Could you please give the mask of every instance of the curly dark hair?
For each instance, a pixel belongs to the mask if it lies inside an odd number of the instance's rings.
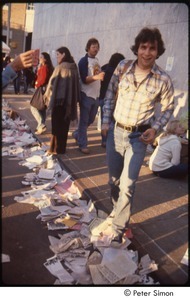
[[[158,58],[165,52],[165,48],[160,31],[156,28],[150,28],[146,27],[142,29],[136,37],[135,40],[135,44],[130,48],[135,55],[137,55],[138,50],[141,43],[145,43],[147,42],[154,43],[156,40],[158,44],[158,54],[157,58]]]
[[[87,53],[90,48],[92,44],[98,44],[99,49],[100,48],[99,41],[95,38],[90,38],[87,43],[85,49],[85,50]]]

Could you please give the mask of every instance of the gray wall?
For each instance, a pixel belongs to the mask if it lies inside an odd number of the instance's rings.
[[[134,39],[141,29],[145,26],[157,27],[160,31],[164,40],[166,49],[165,53],[157,60],[157,64],[167,71],[173,81],[175,89],[175,99],[176,107],[174,115],[179,116],[183,111],[187,109],[188,75],[188,8],[185,4],[177,3],[44,3],[35,3],[35,11],[34,26],[32,42],[32,48],[40,48],[40,51],[46,51],[51,55],[54,65],[56,65],[55,50],[61,46],[65,46],[69,48],[76,62],[85,54],[85,45],[89,38],[96,37],[100,43],[100,49],[98,56],[101,65],[107,63],[111,55],[115,52],[119,52],[125,55],[126,58],[132,59],[136,58],[130,49],[134,42]]]

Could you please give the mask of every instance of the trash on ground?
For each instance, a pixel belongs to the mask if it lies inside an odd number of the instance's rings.
[[[147,254],[139,259],[138,252],[128,248],[131,244],[130,239],[134,238],[131,231],[127,230],[118,249],[112,247],[111,243],[113,236],[111,224],[111,220],[105,212],[96,209],[92,200],[88,201],[81,199],[81,193],[71,176],[60,166],[59,161],[55,157],[46,155],[46,146],[39,143],[30,131],[24,120],[15,114],[13,119],[10,118],[10,110],[3,99],[2,122],[2,140],[3,144],[2,151],[3,156],[7,155],[19,160],[19,165],[27,167],[31,171],[26,173],[22,181],[23,186],[28,186],[29,190],[21,192],[22,196],[15,196],[13,199],[19,203],[27,203],[38,207],[40,213],[36,219],[46,224],[47,228],[52,234],[61,230],[62,234],[59,233],[55,236],[48,235],[49,247],[54,256],[46,259],[43,266],[56,278],[54,285],[124,285],[136,284],[149,285],[160,284],[155,282],[151,277],[146,275],[158,270],[158,266]],[[8,255],[2,254],[2,262],[11,261]],[[181,262],[185,264],[188,257],[188,253],[187,251]]]

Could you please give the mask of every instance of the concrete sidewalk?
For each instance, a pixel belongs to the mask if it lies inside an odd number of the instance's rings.
[[[150,153],[147,153],[144,163],[141,169],[139,179],[137,183],[131,220],[131,226],[134,237],[132,243],[141,256],[148,253],[153,260],[158,264],[157,278],[161,285],[187,285],[189,280],[188,273],[188,267],[180,263],[188,247],[188,190],[187,179],[183,180],[174,180],[162,179],[154,176],[150,171],[147,165]],[[100,146],[101,142],[100,132],[96,128],[96,122],[88,129],[90,155],[85,155],[80,152],[71,134],[74,129],[72,126],[68,139],[67,148],[67,152],[64,158],[60,159],[60,163],[73,177],[82,194],[82,199],[92,199],[97,207],[109,213],[112,209],[109,199],[108,175],[106,161],[106,154],[105,149]],[[36,123],[29,110],[29,100],[26,102],[26,96],[22,95],[4,94],[3,98],[7,99],[12,108],[19,113],[24,120],[25,118],[33,133],[35,131]],[[47,120],[47,131],[37,138],[48,146],[50,139],[51,127],[50,116]]]

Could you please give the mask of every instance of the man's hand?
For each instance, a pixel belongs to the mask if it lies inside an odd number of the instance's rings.
[[[109,129],[109,125],[105,124],[103,124],[101,128],[101,134],[106,137]]]
[[[104,80],[105,72],[100,72],[98,75],[94,75],[99,79],[97,80],[103,81]]]
[[[89,84],[97,80],[103,81],[104,80],[105,72],[99,72],[101,73],[91,76],[87,76],[86,79],[86,84]]]
[[[149,129],[148,129],[139,137],[140,141],[141,141],[146,144],[152,144],[154,141],[156,133],[155,129],[151,128]]]
[[[37,50],[30,50],[26,52],[22,53],[15,58],[13,62],[10,63],[10,65],[13,69],[14,71],[18,71],[24,69],[24,68],[28,68],[33,66],[37,66],[39,58],[39,49],[35,49]]]

